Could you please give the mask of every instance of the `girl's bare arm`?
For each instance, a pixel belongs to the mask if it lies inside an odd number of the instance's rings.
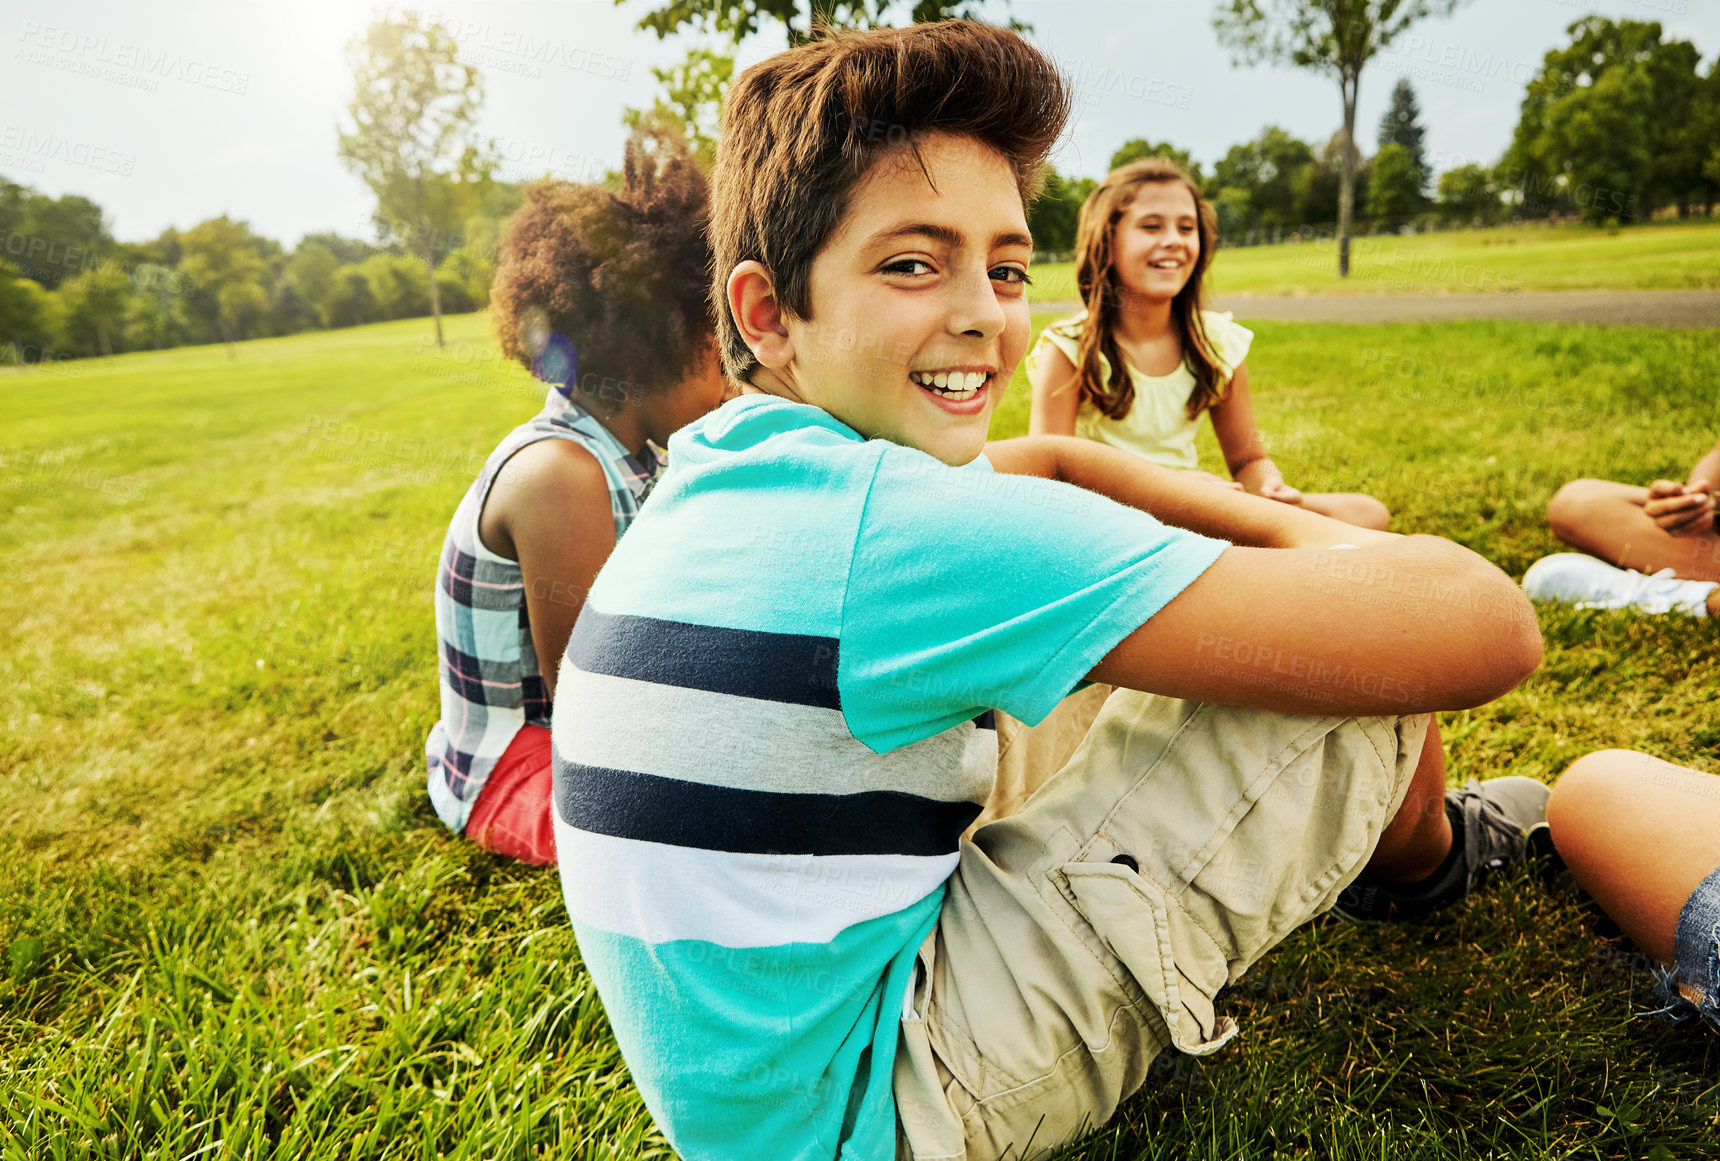
[[[1075,367],[1063,352],[1049,342],[1041,348],[1039,356],[1029,367],[1029,381],[1031,388],[1031,407],[1029,429],[1031,435],[1073,435],[1079,404]]]

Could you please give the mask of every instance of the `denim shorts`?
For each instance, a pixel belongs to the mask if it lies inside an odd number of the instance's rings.
[[[1716,869],[1696,888],[1683,907],[1676,931],[1674,968],[1662,976],[1662,995],[1665,1005],[1659,1012],[1680,1025],[1705,1021],[1720,1029],[1720,869]]]

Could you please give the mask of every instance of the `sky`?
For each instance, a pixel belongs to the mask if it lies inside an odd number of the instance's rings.
[[[7,0],[0,21],[0,174],[50,195],[82,193],[106,208],[116,238],[139,241],[225,213],[291,248],[304,233],[326,231],[367,238],[373,198],[337,161],[336,134],[352,92],[344,48],[373,12],[362,0],[295,0],[283,2],[176,0]],[[1075,84],[1074,116],[1052,161],[1067,175],[1101,177],[1115,148],[1134,136],[1170,142],[1206,166],[1271,123],[1322,144],[1342,121],[1337,81],[1294,69],[1236,66],[1213,32],[1211,0],[993,0],[989,13],[1020,18]],[[678,63],[695,38],[660,40],[634,25],[663,0],[428,0],[424,10],[453,35],[486,81],[481,130],[495,140],[505,180],[522,180],[550,171],[578,180],[595,180],[621,162],[623,109],[649,107],[658,88],[650,69]],[[1428,156],[1435,169],[1497,160],[1509,141],[1524,89],[1548,50],[1568,42],[1564,28],[1589,14],[1660,22],[1669,37],[1693,41],[1707,66],[1720,51],[1720,0],[1467,0],[1452,17],[1426,20],[1366,68],[1361,81],[1357,137],[1371,152],[1393,83],[1407,75],[1419,98]],[[780,25],[751,38],[736,55],[742,68],[785,47]]]

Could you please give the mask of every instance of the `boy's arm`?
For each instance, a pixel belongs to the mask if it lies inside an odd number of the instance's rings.
[[[1520,589],[1500,570],[1467,549],[1435,536],[1377,539],[1354,550],[1229,548],[1192,584],[1116,646],[1090,674],[1092,680],[1179,697],[1299,714],[1346,715],[1399,714],[1474,707],[1514,689],[1540,662],[1542,643],[1534,613]]]
[[[561,657],[589,589],[617,542],[607,479],[595,458],[580,446],[564,439],[548,439],[527,445],[509,459],[494,482],[480,518],[480,534],[490,550],[520,563],[534,650],[547,695],[552,698]]]
[[[1271,548],[1326,548],[1341,543],[1361,546],[1398,540],[1397,536],[1351,526],[1290,505],[1215,486],[1193,474],[1156,465],[1129,453],[1087,440],[1057,436],[1032,436],[986,444],[985,455],[997,472],[1034,475],[1070,483],[1153,515],[1163,523],[1243,545]]]

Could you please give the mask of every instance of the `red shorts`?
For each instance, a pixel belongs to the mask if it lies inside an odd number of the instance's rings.
[[[474,803],[464,834],[483,848],[536,866],[556,863],[552,816],[553,806],[551,731],[527,724],[521,728],[498,761]]]

